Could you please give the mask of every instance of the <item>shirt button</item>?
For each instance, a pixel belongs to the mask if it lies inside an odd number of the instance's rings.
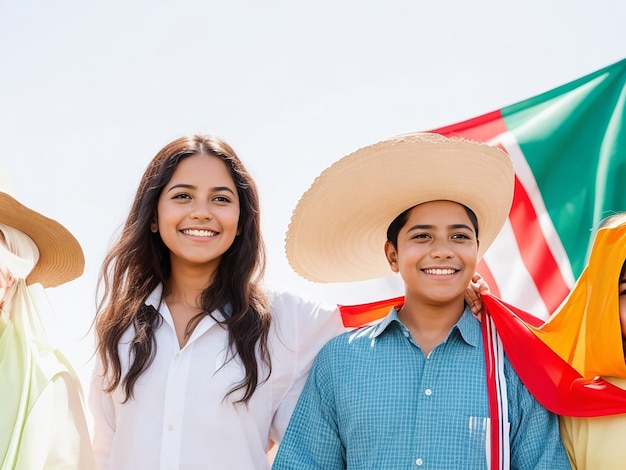
[[[431,396],[433,392],[432,391],[431,389],[426,389],[424,393],[426,394],[424,395]]]
[[[179,358],[180,356],[180,352],[178,352],[175,354],[175,358]]]
[[[168,430],[172,431],[174,428],[174,426],[173,425],[169,425],[168,428]]]
[[[420,458],[418,458],[415,462],[417,466],[421,466],[423,464],[423,460]]]

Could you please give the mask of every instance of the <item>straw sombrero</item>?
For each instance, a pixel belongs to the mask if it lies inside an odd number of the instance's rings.
[[[6,173],[0,169],[0,223],[10,226],[29,236],[37,246],[39,253],[39,260],[25,280],[27,284],[39,283],[46,287],[55,287],[78,277],[84,272],[84,256],[80,244],[68,230],[58,222],[43,215],[23,205],[12,196],[12,185]]]
[[[286,237],[286,255],[291,266],[302,277],[315,282],[351,282],[389,276],[391,272],[384,254],[387,227],[400,213],[418,204],[436,200],[449,200],[463,204],[473,210],[477,217],[480,243],[478,255],[479,259],[491,244],[506,221],[512,202],[514,186],[514,171],[512,161],[505,152],[495,147],[459,138],[447,138],[433,133],[413,133],[397,136],[360,149],[334,163],[320,174],[301,198],[293,212]]]

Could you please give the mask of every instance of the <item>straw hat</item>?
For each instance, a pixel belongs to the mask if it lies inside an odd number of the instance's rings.
[[[294,210],[286,237],[286,255],[291,266],[302,277],[315,282],[351,282],[389,276],[391,272],[384,254],[387,227],[400,213],[418,204],[436,200],[449,200],[463,204],[473,210],[477,217],[480,243],[478,255],[479,259],[491,244],[506,221],[512,202],[514,186],[514,171],[511,159],[505,152],[495,147],[459,138],[447,138],[433,133],[413,133],[397,136],[360,149],[334,163],[320,174],[301,198]]]
[[[6,172],[0,169],[0,223],[10,226],[26,234],[34,241],[39,251],[39,260],[26,279],[27,284],[39,283],[46,287],[55,287],[78,277],[84,272],[84,256],[80,244],[68,230],[58,222],[43,215],[23,205],[12,196],[12,185]]]

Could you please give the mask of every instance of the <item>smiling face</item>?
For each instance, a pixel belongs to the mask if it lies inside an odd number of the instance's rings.
[[[433,201],[416,206],[410,211],[406,222],[399,231],[396,246],[388,241],[385,246],[387,258],[392,271],[400,273],[405,283],[405,296],[430,305],[447,304],[457,302],[460,306],[464,301],[464,292],[476,270],[478,245],[475,228],[464,207],[457,203],[449,201]]]
[[[183,266],[204,269],[210,274],[216,270],[224,253],[229,249],[238,233],[238,226],[240,207],[237,189],[227,166],[219,157],[199,153],[181,160],[170,180],[165,186],[160,194],[157,206],[157,214],[153,229],[157,228],[162,240],[169,250],[172,272]]]

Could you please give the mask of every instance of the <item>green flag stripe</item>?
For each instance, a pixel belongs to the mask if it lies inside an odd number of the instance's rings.
[[[626,172],[626,59],[562,86],[500,110],[510,132],[514,134],[539,186],[547,211],[569,257],[574,275],[578,277],[585,264],[591,232],[602,218],[615,212],[626,211]]]

